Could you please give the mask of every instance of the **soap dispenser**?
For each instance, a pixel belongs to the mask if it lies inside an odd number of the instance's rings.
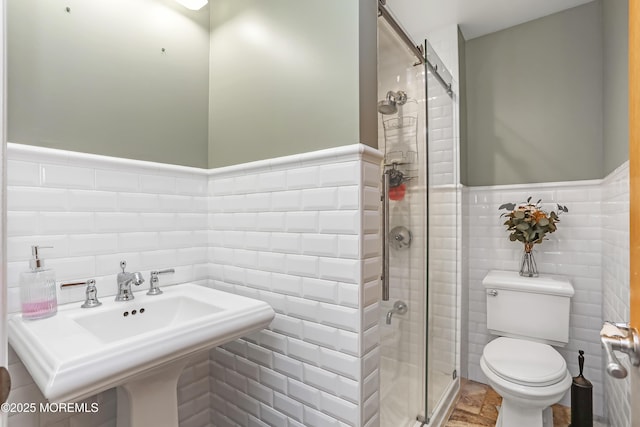
[[[21,273],[20,278],[20,289],[22,313],[22,317],[26,319],[39,319],[54,316],[57,312],[57,304],[55,275],[53,269],[44,269],[44,260],[39,257],[39,249],[51,247],[31,246],[32,256],[29,263],[30,269]]]

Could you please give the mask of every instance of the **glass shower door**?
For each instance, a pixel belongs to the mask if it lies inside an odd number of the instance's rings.
[[[454,102],[448,86],[444,85],[442,81],[451,82],[451,77],[429,43],[425,40],[427,59],[432,66],[437,66],[438,76],[430,66],[426,67],[427,114],[428,142],[427,150],[428,196],[428,274],[426,283],[427,287],[427,330],[426,363],[427,367],[426,408],[427,419],[432,419],[440,403],[447,404],[446,398],[456,378],[457,354],[457,321],[458,247],[458,223],[460,204],[457,167],[457,134],[454,127]]]
[[[425,390],[425,365],[424,350],[426,334],[425,304],[426,294],[425,282],[426,232],[425,118],[425,75],[423,66],[415,66],[416,59],[385,21],[379,19],[378,41],[379,149],[384,152],[385,171],[389,179],[389,188],[386,195],[389,210],[388,231],[389,245],[385,248],[389,257],[389,300],[381,303],[380,329],[381,333],[380,387],[381,399],[380,415],[382,427],[413,427],[416,421],[416,415],[424,412]],[[398,303],[406,305],[406,313],[395,309]]]

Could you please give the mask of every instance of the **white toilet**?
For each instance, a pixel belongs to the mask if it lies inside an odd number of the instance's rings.
[[[503,271],[490,271],[483,281],[487,300],[487,327],[492,334],[501,336],[491,341],[484,347],[480,365],[490,384],[503,398],[496,427],[553,427],[551,405],[560,401],[571,385],[573,379],[567,369],[565,360],[552,346],[564,346],[568,342],[570,299],[575,292],[571,284],[566,278],[555,276],[541,276],[536,278],[522,277],[517,272]]]

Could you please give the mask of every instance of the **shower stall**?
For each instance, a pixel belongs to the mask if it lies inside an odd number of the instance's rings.
[[[459,276],[459,200],[457,139],[452,78],[428,42],[417,48],[380,1],[378,24],[378,100],[379,149],[384,153],[384,165],[382,178],[384,257],[381,315],[380,411],[381,427],[408,427],[440,424],[446,415],[459,387],[457,372],[459,364],[458,345],[459,317],[458,308]]]

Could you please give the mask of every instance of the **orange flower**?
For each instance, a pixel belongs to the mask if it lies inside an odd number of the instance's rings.
[[[531,215],[537,223],[540,219],[547,218],[547,216],[545,212],[540,210],[534,210]]]

